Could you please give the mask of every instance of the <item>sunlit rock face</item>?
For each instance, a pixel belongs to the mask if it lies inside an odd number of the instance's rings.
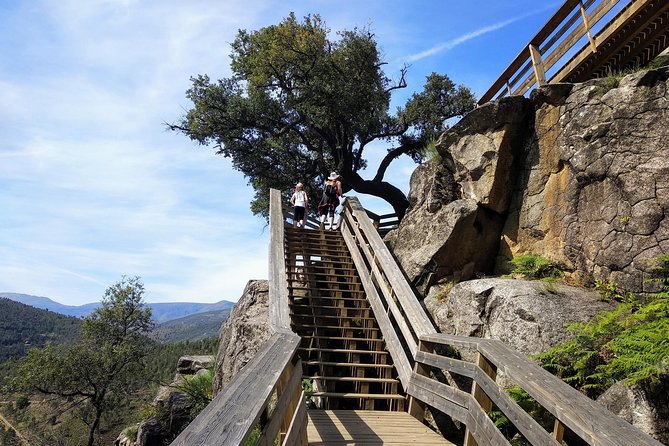
[[[587,283],[595,279],[610,280],[632,292],[644,291],[650,258],[669,252],[669,102],[667,96],[669,67],[627,75],[615,84],[605,78],[580,84],[554,84],[535,90],[530,98],[514,97],[491,103],[474,110],[441,137],[437,147],[441,157],[417,168],[411,179],[410,207],[399,228],[388,236],[388,242],[409,278],[423,295],[437,282],[445,280],[458,281],[502,271],[505,261],[519,254],[534,253],[563,264],[574,283]]]
[[[213,390],[215,394],[222,390],[234,375],[238,371],[253,357],[270,336],[268,294],[268,280],[251,280],[247,284],[239,300],[232,309],[229,317],[221,328],[219,347],[214,377]]]

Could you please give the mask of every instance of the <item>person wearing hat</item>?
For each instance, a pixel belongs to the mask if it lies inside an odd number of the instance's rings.
[[[303,189],[303,184],[300,182],[298,182],[295,187],[295,191],[290,200],[294,207],[293,227],[304,227],[305,212],[309,202],[308,196]]]
[[[341,183],[338,178],[340,176],[335,172],[331,172],[324,186],[323,194],[318,206],[318,214],[320,217],[321,222],[320,226],[323,230],[326,218],[329,217],[329,225],[328,230],[334,230],[334,216],[336,207],[339,205],[339,198],[342,194]]]

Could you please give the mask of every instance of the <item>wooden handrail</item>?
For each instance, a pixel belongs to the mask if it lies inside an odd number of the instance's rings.
[[[259,351],[233,378],[228,384],[186,428],[171,444],[177,446],[220,445],[243,445],[256,427],[260,428],[259,438],[255,445],[274,445],[277,439],[281,445],[306,445],[306,427],[307,419],[305,399],[301,386],[302,366],[297,353],[301,338],[291,331],[284,251],[284,208],[279,191],[272,189],[270,193],[269,276],[269,323],[272,334]],[[276,396],[276,403],[271,412],[268,406],[272,396]]]
[[[525,94],[539,79],[536,73],[548,71],[571,49],[585,36],[589,37],[588,46],[594,47],[595,43],[591,35],[591,28],[613,8],[621,0],[566,0],[533,38],[523,48],[511,63],[480,98],[477,104],[482,105],[496,98],[498,99],[510,93],[517,95]],[[540,59],[532,60],[531,48],[536,49]],[[553,76],[549,82],[559,82],[563,80],[560,76]],[[526,77],[527,71],[533,66],[538,69],[534,73]],[[568,30],[572,28],[579,18],[583,20],[565,37]],[[642,0],[629,0],[631,4]],[[597,4],[590,13],[588,9]],[[522,78],[522,83],[515,87]]]
[[[504,376],[519,386],[555,417],[557,424],[565,426],[588,444],[614,446],[638,445],[661,446],[660,442],[640,431],[519,353],[498,340],[436,334],[421,336],[420,350],[416,357],[417,364],[440,369],[453,374],[474,378],[473,392],[469,393],[456,389],[438,394],[449,402],[438,407],[448,414],[460,418],[464,417],[481,421],[471,413],[472,408],[477,411],[481,401],[477,396],[477,391],[497,406],[532,445],[559,445],[558,430],[550,435],[521,408],[517,405],[480,364],[487,364],[489,369],[503,372]],[[436,345],[465,347],[474,350],[480,359],[477,364],[438,355]],[[481,429],[490,432],[485,426],[471,426],[464,421],[477,444],[507,444],[494,441],[490,442],[488,437],[481,435]],[[427,381],[432,379],[415,372],[409,392],[416,386],[435,388],[436,382],[431,384]],[[463,406],[470,412],[465,416],[462,412]],[[458,406],[459,410],[451,410],[449,406]],[[466,394],[469,401],[463,401]]]
[[[509,444],[487,414],[496,405],[531,444],[558,446],[565,426],[591,445],[621,446],[632,445],[662,446],[659,442],[624,421],[525,357],[498,340],[438,334],[379,234],[372,220],[377,215],[366,212],[354,196],[346,200],[342,214],[341,230],[352,257],[367,296],[397,370],[398,376],[410,398],[409,412],[421,420],[426,406],[436,408],[467,426],[466,445],[505,445]],[[521,408],[512,399],[496,381],[497,370],[516,383],[556,418],[555,433],[549,433]],[[472,392],[464,392],[432,378],[431,368],[446,370],[450,373],[473,379]],[[477,359],[474,363],[437,355],[435,345],[444,345],[463,348],[476,352]]]

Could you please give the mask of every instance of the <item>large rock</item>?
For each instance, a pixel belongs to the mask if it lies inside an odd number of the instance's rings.
[[[248,282],[242,295],[231,311],[229,317],[221,328],[219,347],[215,369],[213,389],[215,394],[222,390],[236,372],[242,368],[258,351],[271,334],[269,322],[268,284],[267,280],[253,280]]]
[[[441,137],[437,147],[442,160],[418,167],[412,176],[409,196],[410,206],[398,229],[386,238],[407,275],[422,294],[433,284],[446,278],[457,281],[469,278],[474,273],[500,273],[505,262],[518,254],[534,253],[563,264],[574,282],[586,284],[596,279],[613,281],[628,291],[638,292],[649,291],[645,278],[651,258],[669,252],[669,123],[669,102],[665,96],[669,86],[669,67],[629,74],[616,83],[604,78],[580,84],[554,84],[535,90],[529,99],[514,97],[487,104],[471,112]]]
[[[577,278],[587,283],[593,277],[613,281],[632,291],[639,292],[645,289],[644,273],[648,270],[650,258],[669,252],[669,147],[669,107],[666,97],[669,75],[669,68],[643,71],[624,77],[617,86],[606,80],[594,80],[568,88],[563,85],[548,86],[533,92],[532,99],[535,109],[535,125],[527,146],[527,161],[518,175],[504,232],[500,253],[505,259],[520,253],[532,252],[562,263],[575,270]]]
[[[540,281],[527,281],[511,279],[480,279],[458,283],[447,294],[437,286],[432,287],[425,301],[428,310],[442,333],[464,336],[469,336],[501,340],[525,355],[533,355],[544,351],[571,338],[575,335],[565,328],[569,323],[588,321],[597,311],[608,310],[613,307],[611,303],[600,301],[598,293],[560,284],[550,284]]]
[[[208,369],[213,364],[214,360],[214,356],[208,355],[191,355],[180,357],[177,364],[177,372],[183,374],[190,374],[192,375],[203,369]]]
[[[609,410],[641,430],[665,444],[669,444],[669,383],[666,379],[658,384],[650,385],[635,384],[630,386],[623,382],[616,383],[608,389],[596,401],[603,405]]]
[[[456,281],[471,278],[476,272],[487,273],[492,272],[506,212],[510,202],[512,189],[508,187],[514,167],[518,163],[531,117],[530,101],[521,97],[514,97],[486,105],[467,115],[455,126],[443,134],[437,144],[441,159],[421,165],[412,175],[409,196],[410,206],[398,229],[389,234],[387,240],[407,275],[422,294],[439,278],[450,276]]]

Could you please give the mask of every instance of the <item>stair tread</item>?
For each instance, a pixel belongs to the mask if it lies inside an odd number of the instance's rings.
[[[407,398],[403,395],[395,394],[381,394],[359,393],[351,393],[329,392],[303,392],[308,396],[338,397],[343,398],[359,398],[382,399],[399,399],[403,400]]]
[[[314,348],[301,347],[297,350],[308,352],[313,352],[317,351],[333,353],[346,353],[369,354],[373,354],[388,355],[388,351],[370,350],[344,349],[328,348],[318,348],[314,347]]]
[[[342,340],[352,340],[368,342],[385,342],[384,338],[360,338],[352,337],[332,336],[310,335],[306,335],[304,336],[300,336],[304,339],[319,339]]]
[[[298,304],[289,302],[289,305],[294,308],[308,308],[331,309],[339,309],[354,310],[367,311],[371,310],[371,307],[354,307],[338,306],[324,305]]]
[[[330,329],[341,329],[364,330],[371,330],[377,331],[381,330],[377,327],[343,327],[338,325],[334,326],[323,325],[303,324],[298,324],[292,323],[292,325],[298,325],[300,326],[296,328],[305,327],[313,328]]]
[[[309,376],[303,375],[302,377],[303,379],[326,380],[332,381],[363,382],[370,382],[393,383],[399,383],[399,379],[389,378],[360,377],[350,377],[344,376],[340,377],[334,376],[321,376],[317,375]]]
[[[320,365],[338,367],[348,367],[371,368],[379,368],[390,369],[395,367],[391,364],[382,364],[360,363],[334,362],[330,361],[308,360],[301,362],[305,365]]]

